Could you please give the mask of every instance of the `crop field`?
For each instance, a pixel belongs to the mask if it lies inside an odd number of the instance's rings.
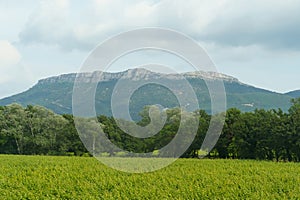
[[[224,160],[212,160],[180,159],[168,167],[152,173],[137,174],[133,174],[117,171],[107,167],[93,158],[77,157],[22,156],[0,155],[0,199],[300,199],[300,164],[294,163],[281,163],[258,161]]]

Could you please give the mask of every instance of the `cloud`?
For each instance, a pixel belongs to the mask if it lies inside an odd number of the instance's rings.
[[[204,33],[201,38],[208,41],[211,41],[225,45],[240,46],[246,46],[255,44],[274,49],[283,49],[300,50],[300,42],[299,38],[300,30],[300,14],[299,10],[300,6],[300,1],[293,0],[283,1],[276,0],[274,1],[269,0],[259,1],[243,1],[228,1],[220,11],[217,18],[214,19],[206,28]]]
[[[56,1],[43,1],[33,13],[28,20],[24,28],[19,35],[20,43],[27,44],[41,43],[51,45],[55,45],[67,50],[77,49],[86,50],[91,49],[106,38],[124,31],[141,27],[157,26],[161,27],[172,28],[180,31],[188,29],[193,24],[195,19],[199,19],[198,12],[202,13],[204,17],[195,24],[204,26],[213,15],[211,12],[214,8],[209,9],[207,5],[215,5],[211,3],[204,2],[205,5],[199,9],[194,9],[197,8],[198,1],[191,1],[187,3],[167,0],[161,1],[131,1],[130,3],[119,0],[114,1],[100,0],[90,0],[80,4],[74,1],[71,2],[55,0]]]
[[[19,72],[15,71],[15,66],[19,64],[21,57],[21,56],[18,50],[10,43],[7,41],[4,40],[0,41],[0,68],[1,72],[0,81],[1,84],[11,80],[13,79],[12,72],[14,72],[18,73]]]
[[[13,65],[17,64],[20,60],[21,56],[17,49],[11,44],[7,41],[3,40],[0,40],[0,69],[8,68]]]
[[[24,28],[20,34],[20,41],[25,44],[40,43],[55,45],[67,50],[77,49],[86,50],[91,49],[104,39],[120,32],[135,28],[149,26],[156,26],[169,28],[184,32],[200,41],[216,43],[220,45],[237,46],[247,46],[256,45],[280,49],[300,49],[300,40],[298,39],[300,32],[300,13],[298,9],[300,6],[300,1],[294,0],[281,1],[277,0],[273,1],[269,0],[239,1],[228,0],[218,1],[199,0],[181,1],[173,1],[169,0],[155,1],[130,1],[130,3],[119,0],[114,1],[102,0],[89,0],[84,3],[75,1],[59,0],[53,1],[43,1],[34,12],[28,20]]]
[[[21,43],[26,44],[38,44],[40,43],[55,46],[60,46],[64,48],[71,42],[76,44],[76,41],[72,41],[73,34],[70,29],[71,25],[70,24],[71,20],[69,14],[70,4],[68,0],[55,0],[51,1],[41,1],[39,5],[33,12],[28,19],[25,25],[25,28],[20,32],[19,36]]]
[[[13,94],[16,91],[21,91],[25,90],[28,86],[25,84],[30,83],[32,84],[31,78],[31,74],[28,67],[23,63],[22,62],[22,57],[17,48],[9,42],[5,40],[1,40],[0,43],[0,72],[1,70],[0,82],[1,86],[0,91],[0,98],[6,96]]]
[[[32,74],[29,69],[23,62],[10,66],[10,68],[6,69],[1,69],[1,73],[0,84],[1,84],[0,91],[0,98],[1,98],[15,94],[26,90],[34,83],[32,79]]]
[[[0,84],[1,84],[0,91],[0,98],[6,96],[10,95],[15,93],[15,91],[22,91],[26,89],[32,84],[31,73],[28,66],[22,61],[22,57],[21,54],[17,48],[9,42],[5,40],[1,40],[0,43]]]

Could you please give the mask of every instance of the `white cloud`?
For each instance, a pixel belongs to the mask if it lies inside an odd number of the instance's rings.
[[[27,43],[31,43],[35,42],[56,45],[68,50],[77,49],[91,49],[100,42],[110,36],[120,32],[135,28],[149,26],[156,26],[170,28],[183,32],[195,38],[200,41],[210,41],[224,45],[242,46],[257,45],[261,45],[269,47],[286,48],[293,47],[300,50],[300,43],[298,39],[300,32],[300,12],[298,12],[300,5],[300,1],[294,0],[283,1],[277,0],[273,1],[269,0],[262,1],[258,0],[251,1],[217,0],[210,1],[206,0],[174,1],[170,0],[154,1],[133,1],[127,2],[119,0],[114,1],[102,0],[91,0],[79,3],[75,1],[59,0],[53,1],[43,1],[28,20],[26,25],[20,36],[21,41]]]
[[[0,91],[0,98],[6,96],[10,95],[15,93],[15,91],[22,91],[29,87],[27,83],[32,84],[31,78],[31,74],[29,68],[23,63],[22,62],[22,57],[19,52],[17,48],[13,46],[10,42],[3,40],[1,41],[0,42],[0,73],[1,71],[0,82],[1,86]]]
[[[214,20],[206,27],[204,35],[202,35],[202,39],[225,45],[238,46],[246,46],[255,44],[267,47],[273,50],[281,49],[300,50],[300,45],[299,35],[300,33],[300,14],[299,10],[300,6],[300,1],[294,0],[280,1],[282,0],[247,1],[243,0],[239,1],[235,1],[228,1],[220,11],[217,18]]]
[[[221,9],[225,1],[200,1],[192,0],[187,2],[166,0],[160,1],[133,1],[127,2],[119,0],[114,1],[100,0],[90,0],[83,4],[79,7],[76,3],[64,4],[61,6],[59,1],[47,1],[41,4],[39,7],[29,19],[24,29],[20,34],[20,40],[24,43],[35,43],[54,44],[66,49],[90,49],[106,38],[123,31],[140,27],[164,27],[194,34],[205,27],[209,23],[213,20],[216,15],[214,13]]]
[[[0,84],[1,84],[0,91],[0,98],[1,98],[21,92],[28,89],[34,82],[32,79],[32,74],[29,67],[25,64],[21,62],[17,64],[10,66],[10,68],[5,69],[1,69],[1,73]]]
[[[13,65],[17,64],[20,60],[21,56],[17,49],[11,44],[7,41],[3,40],[0,40],[0,68],[1,70],[7,68],[8,68]]]
[[[21,41],[26,44],[33,43],[42,43],[50,45],[64,46],[68,39],[72,34],[70,31],[70,22],[68,18],[69,16],[69,5],[70,5],[68,0],[55,0],[51,1],[41,1],[39,5],[35,10],[30,16],[27,21],[25,25],[25,29],[19,34]]]

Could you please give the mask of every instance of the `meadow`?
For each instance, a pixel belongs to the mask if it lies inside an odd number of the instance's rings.
[[[22,156],[0,155],[0,199],[300,199],[300,163],[280,163],[260,161],[236,160],[182,159],[177,160],[176,162],[165,168],[155,172],[140,174],[133,174],[117,171],[107,167],[94,158],[88,157],[62,157],[40,156]]]

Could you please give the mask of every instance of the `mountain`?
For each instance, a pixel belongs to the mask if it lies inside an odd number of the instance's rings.
[[[111,116],[110,101],[114,87],[120,79],[127,79],[132,81],[160,79],[166,79],[177,87],[179,91],[183,90],[181,86],[182,77],[185,77],[193,88],[197,96],[199,102],[200,108],[210,112],[211,105],[209,93],[205,81],[213,82],[217,80],[222,80],[225,86],[227,101],[227,108],[235,107],[243,111],[250,111],[261,108],[268,109],[275,109],[280,108],[287,112],[290,105],[290,99],[294,96],[291,94],[281,94],[258,88],[242,83],[236,78],[226,75],[214,72],[191,72],[179,74],[165,74],[149,71],[145,69],[138,68],[116,73],[99,72],[78,74],[82,82],[89,82],[96,78],[100,81],[97,88],[95,99],[95,105],[97,113]],[[59,114],[66,113],[72,113],[72,94],[74,82],[77,74],[71,73],[39,80],[38,83],[26,91],[0,100],[0,105],[7,105],[13,103],[18,103],[24,106],[31,104],[34,105],[40,105],[50,109]],[[130,100],[130,113],[134,119],[138,119],[138,114],[144,106],[152,104],[159,104],[165,107],[174,107],[179,106],[177,99],[170,90],[163,86],[155,84],[148,84],[135,91]],[[120,105],[127,103],[120,100]]]
[[[284,94],[290,96],[294,98],[299,98],[300,96],[300,90],[294,90],[296,91],[292,91]]]

